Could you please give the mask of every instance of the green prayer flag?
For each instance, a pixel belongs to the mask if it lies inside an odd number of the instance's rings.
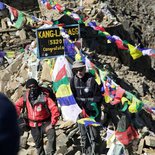
[[[24,48],[21,48],[19,51],[22,53],[26,52],[25,51]]]
[[[54,92],[58,92],[57,91],[60,85],[64,84],[68,85],[66,84],[69,84],[69,80],[67,76],[66,76],[60,80],[56,82],[53,82],[53,88]]]
[[[59,21],[57,19],[55,22],[54,20],[54,25],[58,25],[59,23]]]
[[[95,119],[99,114],[99,111],[96,103],[94,102],[92,102],[91,105],[93,108],[93,109],[96,113],[96,115],[94,116],[90,116],[91,119]]]
[[[106,37],[104,36],[106,36],[102,31],[98,31],[98,35]]]
[[[54,1],[50,0],[49,1],[51,5],[54,3],[52,2]]]
[[[140,103],[136,104],[136,107],[137,111],[141,111],[143,107],[144,103],[142,102],[138,102]]]
[[[82,19],[78,20],[78,24],[80,24],[85,23],[81,20]]]
[[[24,20],[24,16],[22,12],[20,11],[18,11],[18,18],[16,22],[15,21],[14,25],[18,30],[22,25]]]
[[[129,42],[125,40],[124,39],[123,44],[127,45],[128,43]]]
[[[122,107],[121,111],[124,112],[127,110],[128,106],[128,102],[125,102],[123,108]]]
[[[133,100],[131,99],[135,96],[133,94],[127,91],[124,93],[126,94],[126,98],[130,100]]]
[[[90,74],[95,75],[95,70],[93,69],[89,69],[89,73],[92,73]]]

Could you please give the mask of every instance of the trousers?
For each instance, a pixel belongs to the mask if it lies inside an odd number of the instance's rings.
[[[83,124],[79,124],[79,128],[81,135],[81,142],[82,152],[88,155],[99,155],[100,153],[100,146],[101,142],[100,131],[100,127],[96,127],[90,126],[85,127]]]
[[[46,152],[46,155],[54,155],[54,154],[56,150],[56,135],[55,130],[56,129],[52,128],[47,131],[47,133],[45,133],[45,128],[48,124],[49,125],[50,122],[46,122],[41,125],[43,126],[35,127],[31,128],[31,133],[35,143],[35,146],[37,150],[37,154],[40,155],[45,155],[44,145],[43,142],[44,134],[46,134],[48,141]]]

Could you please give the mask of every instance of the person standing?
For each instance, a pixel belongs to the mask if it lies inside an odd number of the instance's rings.
[[[0,154],[3,155],[16,155],[18,154],[19,146],[19,130],[17,122],[17,115],[15,107],[13,104],[4,94],[0,93]]]
[[[56,143],[55,124],[57,123],[59,115],[60,115],[59,111],[56,105],[53,100],[46,95],[45,96],[43,91],[40,86],[39,88],[38,82],[34,79],[33,78],[28,80],[27,79],[26,86],[27,89],[25,97],[24,96],[18,99],[16,103],[15,104],[18,115],[20,116],[21,111],[24,106],[24,103],[25,99],[23,98],[26,98],[26,108],[27,114],[28,124],[31,130],[31,133],[33,137],[37,151],[38,155],[45,155],[45,151],[43,145],[43,136],[44,132],[47,136],[48,140],[48,146],[46,151],[47,153],[47,155],[52,155],[55,153],[56,149]]]
[[[73,66],[72,68],[74,75],[70,82],[71,89],[74,96],[77,102],[77,103],[82,110],[82,114],[79,115],[79,119],[92,116],[97,122],[100,122],[101,114],[101,103],[103,98],[101,92],[101,87],[96,83],[95,78],[95,77],[90,74],[86,72],[86,68],[85,64],[81,61],[75,61],[74,63],[73,61]],[[95,155],[101,154],[100,153],[100,144],[101,140],[100,133],[100,128],[98,127],[89,126],[88,129],[83,125],[80,124],[79,127],[81,134],[81,138],[82,152],[90,155],[92,152],[92,144],[95,144],[94,148],[93,152],[94,150]],[[88,131],[90,136],[91,134],[91,137],[88,137],[88,132],[87,134]]]

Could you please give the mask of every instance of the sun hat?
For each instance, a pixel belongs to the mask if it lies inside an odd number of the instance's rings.
[[[85,65],[83,61],[74,61],[73,64],[72,69],[80,68],[85,67]]]

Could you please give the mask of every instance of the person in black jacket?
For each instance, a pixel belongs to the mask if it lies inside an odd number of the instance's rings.
[[[16,155],[18,154],[19,146],[19,130],[17,120],[17,115],[15,107],[13,104],[4,94],[0,93],[0,154],[3,155]]]
[[[98,122],[100,121],[101,113],[101,104],[102,100],[101,87],[96,83],[95,78],[94,76],[86,72],[86,68],[85,64],[81,61],[75,61],[73,64],[73,73],[75,74],[71,80],[70,83],[71,89],[74,96],[77,102],[77,103],[82,110],[83,111],[82,114],[79,115],[79,119],[81,118],[88,117],[92,117]],[[101,140],[99,127],[97,127],[89,126],[88,129],[83,125],[80,124],[79,127],[81,133],[82,151],[83,153],[90,154],[93,152],[89,150],[93,149],[92,148],[92,144],[96,144],[94,146],[94,153],[97,154],[95,155],[100,154],[99,151],[100,140]],[[90,135],[94,135],[90,137],[92,138],[90,139],[89,139],[87,131],[91,131]]]

